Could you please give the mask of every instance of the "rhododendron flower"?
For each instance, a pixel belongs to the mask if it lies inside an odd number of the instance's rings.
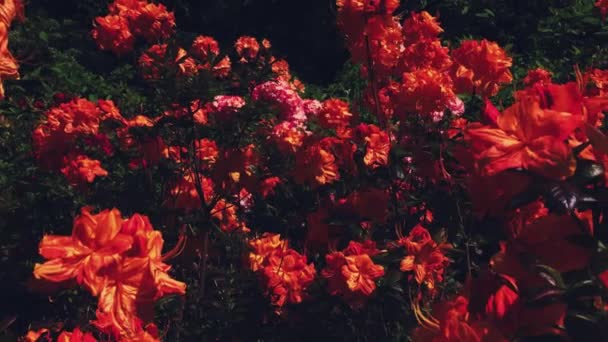
[[[547,84],[551,84],[552,73],[542,68],[536,68],[538,69],[529,70],[524,80],[524,84],[529,87],[538,84],[544,85]]]
[[[441,71],[445,70],[453,64],[449,54],[449,49],[441,44],[440,40],[436,39],[434,40],[423,40],[406,45],[400,59],[397,69],[402,72],[412,72],[418,69],[432,68]]]
[[[138,64],[144,78],[147,79],[159,79],[164,72],[171,69],[172,67],[176,67],[177,76],[192,76],[198,72],[198,66],[191,57],[183,58],[188,54],[185,50],[181,48],[178,49],[175,58],[173,58],[166,56],[167,50],[167,44],[154,44],[138,58]]]
[[[523,168],[550,177],[558,178],[571,174],[573,158],[568,145],[563,142],[581,123],[581,118],[568,113],[545,109],[541,109],[537,98],[529,96],[521,96],[514,105],[505,110],[497,120],[496,126],[482,126],[478,124],[472,124],[466,132],[467,138],[471,143],[475,158],[484,174],[493,175],[508,169]]]
[[[313,264],[307,264],[306,256],[299,254],[295,250],[288,248],[287,241],[280,240],[280,234],[272,234],[266,233],[260,238],[252,240],[248,243],[252,251],[248,254],[248,266],[259,275],[262,284],[266,289],[266,293],[271,299],[272,304],[280,307],[287,303],[296,304],[302,302],[306,288],[313,282],[316,272]]]
[[[235,184],[245,184],[252,187],[255,182],[255,171],[259,166],[260,158],[257,150],[252,143],[244,147],[236,149],[232,149],[221,151],[217,162],[213,170],[213,178],[217,185],[226,188]]]
[[[247,63],[253,61],[257,56],[260,50],[260,46],[257,40],[253,37],[245,36],[241,36],[243,37],[239,37],[235,43],[235,49],[237,53],[240,58],[239,62],[243,63]]]
[[[117,15],[107,15],[109,16],[95,18],[95,27],[91,33],[92,37],[96,42],[100,49],[110,51],[118,55],[122,55],[132,51],[134,46],[135,39],[128,25],[128,20],[124,17]]]
[[[210,61],[219,55],[220,51],[218,42],[212,37],[206,36],[199,36],[194,39],[190,51],[193,56],[203,61]]]
[[[4,87],[2,81],[6,79],[19,79],[18,65],[17,62],[9,50],[8,47],[9,29],[14,19],[24,20],[24,6],[21,0],[4,0],[0,9],[0,99],[4,99]]]
[[[364,12],[378,14],[391,14],[399,7],[400,1],[398,0],[337,0],[336,4],[340,12],[341,11]]]
[[[227,233],[237,232],[246,233],[251,230],[246,226],[244,222],[239,221],[237,213],[237,206],[222,199],[217,201],[215,205],[211,210],[211,216],[219,221],[219,226],[221,230]]]
[[[175,17],[173,12],[169,12],[163,4],[159,4],[147,3],[139,9],[139,13],[136,17],[132,18],[130,24],[134,33],[143,37],[150,43],[167,38],[174,33],[175,25]]]
[[[67,134],[97,134],[102,113],[94,103],[82,98],[77,98],[69,102],[61,104],[51,109],[45,113],[46,119],[46,123],[51,131],[61,131]]]
[[[274,141],[281,152],[286,153],[293,153],[297,151],[302,145],[307,132],[302,128],[300,124],[289,121],[284,121],[274,126],[271,133],[271,137]]]
[[[277,249],[267,257],[263,268],[259,272],[262,283],[266,288],[267,295],[271,298],[272,304],[281,307],[287,303],[294,304],[301,303],[304,298],[306,289],[314,280],[316,274],[316,270],[313,263],[307,264],[307,257],[302,255],[291,249]]]
[[[213,180],[200,175],[196,177],[194,173],[190,172],[180,179],[176,183],[170,190],[170,198],[167,199],[166,203],[169,207],[182,209],[188,211],[200,208],[203,206],[199,195],[197,183],[201,184],[199,189],[203,192],[203,196],[206,203],[209,203],[215,195]]]
[[[252,251],[248,255],[248,267],[255,272],[262,268],[265,262],[267,257],[277,249],[287,249],[287,242],[280,239],[280,234],[275,234],[265,233],[259,238],[250,240],[248,244]]]
[[[321,147],[320,144],[313,144],[305,148],[299,150],[296,154],[295,179],[297,183],[301,184],[306,183],[310,184],[314,187],[315,186],[328,184],[338,180],[340,176],[336,163],[336,159],[333,153]]]
[[[203,167],[207,168],[211,167],[216,163],[219,153],[219,151],[216,143],[214,140],[206,139],[202,139],[195,142],[195,151],[196,155],[203,163]]]
[[[84,155],[78,155],[76,156],[69,156],[64,159],[65,166],[61,169],[61,171],[69,181],[71,185],[75,186],[93,182],[97,176],[107,176],[108,172],[102,168],[99,160],[91,159]]]
[[[322,108],[318,115],[319,121],[322,127],[330,129],[334,129],[348,126],[350,122],[353,117],[353,115],[350,111],[348,103],[342,100],[338,99],[327,99],[322,104]]]
[[[321,275],[328,280],[328,291],[333,295],[340,295],[354,308],[361,307],[367,297],[369,297],[376,289],[376,280],[384,275],[384,267],[376,264],[371,260],[370,255],[376,254],[375,243],[368,246],[357,242],[351,241],[346,249],[341,252],[334,252],[326,255],[327,267],[321,271]]]
[[[388,134],[379,128],[379,127],[372,124],[360,124],[356,129],[356,135],[360,141],[364,144],[366,153],[363,158],[363,161],[365,165],[373,169],[382,166],[388,165],[389,154],[390,150],[390,142]]]
[[[404,73],[402,77],[402,82],[396,102],[398,106],[396,109],[404,111],[406,113],[417,113],[429,115],[436,112],[442,112],[447,108],[455,101],[456,96],[453,90],[453,86],[451,78],[445,73],[435,69],[427,68]]]
[[[440,246],[432,240],[428,231],[420,225],[416,225],[412,230],[407,237],[401,239],[397,242],[404,247],[406,251],[406,256],[401,261],[400,266],[400,270],[404,272],[414,271],[414,278],[418,284],[424,284],[430,289],[435,289],[435,282],[442,282],[444,269],[449,262],[443,253]]]
[[[131,235],[134,240],[134,247],[119,264],[114,265],[108,272],[108,282],[99,296],[98,307],[96,312],[97,320],[92,323],[104,332],[114,335],[122,340],[135,340],[139,336],[144,337],[146,332],[142,327],[142,322],[153,320],[154,308],[154,301],[168,294],[184,294],[186,285],[171,278],[167,273],[171,267],[162,261],[162,254],[163,240],[160,232],[154,230],[146,216],[135,215],[122,224],[121,233]],[[155,333],[156,329],[147,332]]]
[[[452,51],[452,57],[454,62],[453,71],[453,78],[457,93],[475,93],[485,97],[493,96],[497,94],[501,85],[510,83],[512,80],[512,75],[509,69],[512,64],[512,59],[507,56],[506,52],[495,43],[484,39],[480,41],[472,40],[466,40],[461,43],[460,47]]]
[[[215,96],[209,107],[209,114],[213,114],[216,120],[226,121],[230,121],[234,118],[234,114],[239,112],[240,109],[244,107],[246,103],[245,99],[239,96],[227,95],[219,95]]]
[[[42,329],[34,330],[29,330],[25,336],[18,340],[18,341],[25,342],[50,342],[50,338],[48,336],[49,330],[45,328],[40,328]],[[42,339],[40,339],[44,336],[46,338]]]
[[[319,101],[302,99],[296,91],[287,83],[274,81],[270,81],[257,85],[254,89],[251,96],[254,101],[265,101],[277,107],[280,112],[280,119],[297,123],[305,123],[309,115],[317,115],[321,109],[321,105]]]
[[[105,210],[97,214],[91,214],[90,209],[85,207],[81,211],[81,215],[74,220],[72,236],[45,235],[40,243],[39,251],[42,256],[49,260],[42,264],[35,264],[34,275],[37,279],[44,279],[55,282],[60,282],[75,278],[79,284],[86,286],[95,296],[106,286],[106,277],[101,275],[99,271],[120,261],[122,253],[130,249],[134,238],[120,232],[121,225],[123,220],[118,209]]]
[[[403,24],[403,32],[406,42],[412,42],[435,38],[444,31],[441,27],[436,18],[426,11],[414,12],[407,18],[406,18]]]

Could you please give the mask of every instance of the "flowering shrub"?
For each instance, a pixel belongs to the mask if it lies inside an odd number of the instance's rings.
[[[32,34],[48,42],[66,44],[66,37],[39,31],[33,16],[16,29],[15,40],[30,48],[35,64],[12,56],[6,44],[12,20],[23,17],[23,4],[13,0],[0,5],[2,80],[23,75],[23,81],[9,81],[0,122],[4,154],[0,162],[0,184],[8,184],[0,205],[7,218],[0,220],[8,235],[1,262],[16,269],[6,283],[23,285],[4,291],[27,301],[4,309],[0,334],[9,329],[23,341],[126,341],[339,339],[348,340],[477,341],[606,339],[608,286],[606,200],[608,139],[604,133],[604,111],[608,110],[608,72],[583,58],[562,70],[524,64],[510,47],[486,37],[454,39],[442,23],[442,17],[419,8],[408,12],[400,1],[338,0],[335,5],[337,27],[344,38],[352,67],[340,88],[305,85],[275,52],[269,39],[247,35],[236,38],[230,47],[203,32],[184,32],[172,6],[143,0],[114,0],[86,22],[86,38],[76,36],[64,52],[52,47],[30,47]],[[607,6],[601,0],[584,8],[594,24],[601,25]]]

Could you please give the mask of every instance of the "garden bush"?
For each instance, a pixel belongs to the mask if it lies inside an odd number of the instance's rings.
[[[608,172],[608,144],[603,111],[608,110],[607,29],[608,1],[575,0],[517,1],[412,0],[210,1],[87,0],[39,1],[4,0],[0,5],[0,251],[0,339],[8,341],[299,341],[336,339],[350,341],[602,341],[608,339]]]

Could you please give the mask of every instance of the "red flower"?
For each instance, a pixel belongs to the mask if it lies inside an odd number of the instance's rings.
[[[214,38],[207,36],[197,36],[193,42],[190,50],[191,54],[202,61],[211,61],[219,55],[220,51],[218,42]]]
[[[130,24],[134,33],[143,37],[149,42],[155,42],[167,38],[174,33],[175,25],[175,17],[173,12],[169,12],[164,5],[160,4],[147,3],[139,9],[138,15],[131,19]]]
[[[335,129],[348,126],[353,116],[349,109],[349,104],[343,100],[337,99],[327,99],[322,104],[322,109],[318,115],[321,126],[325,128],[331,129]]]
[[[279,177],[270,177],[260,182],[259,187],[259,193],[263,196],[261,197],[266,198],[269,196],[274,194],[275,193],[275,189],[278,184],[281,184],[281,181]]]
[[[608,0],[597,0],[595,4],[595,7],[599,9],[601,13],[602,19],[602,20],[606,20],[605,19],[608,14]]]
[[[363,143],[366,149],[366,152],[363,158],[363,161],[365,165],[373,169],[382,166],[388,165],[390,148],[391,148],[388,134],[373,124],[361,124],[355,129],[357,138]]]
[[[219,221],[220,229],[227,233],[237,232],[246,233],[250,231],[250,229],[243,222],[239,221],[237,214],[237,205],[230,203],[225,200],[221,199],[215,205],[211,210],[211,216]]]
[[[564,141],[572,131],[580,125],[581,119],[569,113],[541,109],[537,98],[529,96],[521,96],[514,105],[505,110],[497,120],[497,127],[472,124],[466,132],[466,137],[471,143],[475,158],[484,174],[493,175],[508,169],[523,168],[550,177],[558,178],[572,174],[573,159],[570,148]]]
[[[529,87],[536,84],[545,85],[551,83],[551,72],[541,68],[536,68],[538,69],[529,70],[524,80],[524,84]]]
[[[443,282],[443,272],[449,261],[444,255],[440,247],[432,240],[428,231],[418,224],[409,234],[408,237],[403,238],[397,242],[404,247],[406,251],[406,256],[402,260],[400,266],[401,271],[406,272],[414,271],[414,278],[418,284],[424,284],[431,290],[435,288],[435,282]]]
[[[266,288],[267,295],[271,298],[272,304],[280,307],[287,303],[295,304],[303,302],[306,288],[314,281],[316,271],[313,263],[307,264],[307,257],[302,255],[291,249],[278,249],[267,257],[264,267],[260,272],[261,282]]]
[[[442,113],[449,107],[456,97],[453,88],[452,81],[446,73],[432,68],[418,69],[412,72],[407,72],[402,75],[402,81],[397,99],[396,98],[397,109],[404,113],[419,113],[425,115],[431,115],[437,112]]]
[[[57,342],[95,342],[97,341],[91,333],[84,333],[77,327],[71,332],[64,331],[57,337]]]
[[[64,166],[61,170],[72,186],[77,186],[93,182],[97,176],[107,176],[108,172],[101,167],[100,161],[91,159],[84,155],[79,155],[75,156],[69,156],[64,158]]]
[[[209,168],[213,166],[216,162],[219,155],[219,151],[216,143],[214,140],[206,139],[207,138],[195,141],[195,151],[196,155],[203,163],[203,168]]]
[[[2,7],[0,10],[0,99],[4,99],[4,89],[2,80],[9,79],[19,79],[19,74],[18,70],[19,65],[11,53],[8,48],[9,29],[13,20],[16,18],[20,20],[24,20],[24,7],[21,0],[6,0],[2,2]]]
[[[458,93],[476,93],[484,97],[489,97],[497,94],[501,85],[510,83],[512,80],[512,75],[509,69],[512,64],[512,59],[507,56],[506,52],[495,43],[484,39],[480,41],[472,40],[466,40],[462,42],[460,47],[452,51],[452,57],[454,61],[453,74],[452,76]]]
[[[336,163],[336,159],[333,153],[323,148],[318,144],[313,144],[303,149],[300,149],[296,154],[295,178],[296,182],[300,184],[307,183],[315,186],[328,184],[339,180],[340,176]]]
[[[235,48],[237,53],[240,58],[240,63],[247,63],[253,61],[257,56],[260,50],[260,46],[258,42],[255,38],[247,36],[239,37],[235,43]]]
[[[376,254],[375,243],[363,245],[352,240],[343,252],[334,252],[326,255],[327,267],[321,271],[322,277],[326,278],[328,282],[328,290],[330,294],[342,296],[352,307],[357,308],[362,306],[367,298],[375,291],[376,287],[375,281],[384,275],[384,267],[376,264],[371,260],[370,255]]]
[[[109,16],[95,18],[96,25],[91,34],[100,49],[111,51],[118,55],[123,55],[133,50],[135,39],[128,26],[128,20],[124,17],[116,15],[107,15]]]
[[[34,276],[39,279],[44,279],[55,282],[60,282],[75,278],[81,284],[85,286],[96,296],[106,286],[106,277],[100,274],[99,271],[120,261],[122,253],[130,249],[133,242],[132,237],[120,232],[121,225],[123,220],[117,209],[103,211],[97,214],[91,214],[89,208],[82,208],[81,215],[74,220],[72,236],[45,235],[40,243],[39,251],[42,256],[49,260],[43,264],[36,264],[34,270]]]
[[[403,32],[406,42],[410,43],[427,39],[433,39],[435,38],[444,31],[438,22],[436,17],[433,16],[426,11],[423,11],[418,13],[414,12],[407,18],[405,20],[403,24]]]

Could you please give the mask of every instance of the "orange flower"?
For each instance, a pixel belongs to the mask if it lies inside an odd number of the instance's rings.
[[[209,70],[211,67],[210,63],[220,54],[219,44],[214,38],[207,36],[198,36],[194,40],[190,49],[190,54],[205,63],[201,67],[204,69]]]
[[[37,279],[43,279],[55,282],[60,282],[75,278],[81,284],[87,287],[96,296],[104,287],[106,283],[106,277],[101,275],[99,271],[120,261],[122,253],[130,249],[133,242],[132,237],[121,233],[120,230],[123,220],[118,209],[105,210],[97,214],[90,214],[90,208],[85,207],[81,210],[81,215],[74,220],[72,236],[65,236],[47,235],[43,237],[39,247],[39,253],[44,257],[49,260],[43,264],[35,264],[34,275]]]
[[[298,184],[308,183],[313,186],[324,185],[339,180],[340,176],[338,172],[338,168],[336,164],[336,158],[331,152],[323,148],[318,144],[314,144],[299,150],[296,154],[295,179]]]
[[[17,341],[26,342],[48,342],[50,341],[50,337],[48,336],[49,330],[45,328],[41,328],[43,329],[36,330],[32,330],[28,331],[26,335]],[[43,337],[44,335],[44,339],[40,339]]]
[[[484,97],[489,97],[497,94],[502,84],[509,84],[512,80],[512,75],[509,69],[512,64],[512,59],[507,56],[506,52],[495,43],[484,39],[480,41],[472,40],[466,40],[462,42],[460,47],[452,51],[452,57],[454,61],[453,77],[457,93],[476,93]]]
[[[198,72],[199,65],[190,57],[184,58],[187,54],[185,50],[181,48],[178,49],[176,56],[172,59],[166,55],[167,49],[167,44],[156,44],[151,46],[148,50],[141,55],[138,61],[138,64],[145,79],[158,79],[168,70],[175,68],[178,76],[192,76]]]
[[[276,186],[282,183],[279,177],[270,177],[261,181],[259,185],[259,193],[263,196],[261,197],[266,198],[271,195],[274,195]]]
[[[195,141],[195,148],[197,157],[205,164],[202,165],[206,168],[212,167],[217,160],[219,153],[216,142],[214,140],[206,139],[207,138]]]
[[[452,65],[452,61],[449,54],[449,49],[441,44],[440,39],[427,39],[408,44],[406,45],[400,59],[397,70],[404,72],[412,72],[418,69],[435,69],[438,71],[444,71]]]
[[[57,342],[95,342],[97,341],[91,333],[84,333],[77,327],[71,332],[64,331],[57,337]]]
[[[24,6],[21,0],[4,0],[0,9],[0,99],[4,99],[4,89],[2,81],[6,79],[19,79],[18,65],[17,62],[11,53],[8,48],[9,29],[14,19],[17,18],[23,21],[24,15]]]
[[[431,39],[435,38],[444,31],[441,27],[436,18],[426,11],[423,11],[418,13],[414,12],[403,22],[403,33],[407,43],[419,41],[431,38]]]
[[[323,107],[318,115],[320,125],[325,128],[332,129],[336,129],[341,127],[345,127],[349,125],[353,115],[350,111],[348,103],[342,100],[338,99],[327,99],[322,104]]]
[[[142,327],[143,322],[151,321],[154,316],[154,301],[168,294],[184,294],[186,285],[171,278],[168,273],[171,267],[163,262],[161,253],[164,241],[160,232],[154,230],[147,217],[136,214],[122,224],[121,233],[131,236],[135,242],[133,249],[128,252],[120,263],[115,265],[109,269],[107,283],[100,294],[96,315],[98,320],[91,322],[98,328],[123,340],[139,340],[135,337],[144,337],[149,338]]]
[[[456,97],[453,88],[452,81],[448,75],[442,71],[430,68],[418,69],[411,72],[407,72],[402,75],[402,82],[396,102],[398,106],[396,109],[401,110],[402,113],[419,113],[425,115],[430,115],[438,112],[443,113],[450,105]]]
[[[366,152],[363,158],[363,161],[365,165],[373,169],[382,166],[388,165],[390,148],[391,148],[388,134],[375,125],[371,124],[360,124],[356,129],[357,138],[365,145]]]
[[[371,260],[370,255],[376,254],[375,244],[366,241],[366,245],[357,242],[351,241],[346,249],[341,252],[334,252],[326,255],[327,267],[321,271],[321,276],[328,280],[328,290],[330,294],[342,296],[353,308],[361,307],[365,301],[376,289],[376,280],[384,275],[384,267],[376,264]]]
[[[287,249],[287,242],[280,239],[280,234],[275,234],[265,233],[259,238],[251,240],[248,244],[251,250],[251,251],[248,255],[248,268],[255,272],[262,268],[265,263],[268,256],[276,250],[281,249]]]
[[[314,263],[307,264],[307,258],[292,249],[277,249],[267,257],[264,267],[260,271],[260,275],[262,283],[266,288],[266,293],[271,299],[273,305],[280,307],[287,303],[294,304],[301,303],[304,298],[306,289],[314,280],[316,273]]]
[[[581,123],[581,118],[568,113],[541,109],[537,97],[527,96],[520,96],[515,104],[504,111],[497,120],[496,127],[473,124],[466,130],[465,135],[472,145],[475,159],[483,173],[487,175],[494,175],[507,169],[522,168],[550,177],[558,178],[570,175],[573,170],[573,158],[568,145],[563,142]]]
[[[135,39],[128,26],[128,20],[124,17],[116,15],[107,15],[109,16],[95,18],[95,27],[91,33],[92,37],[95,41],[100,49],[110,51],[118,55],[123,55],[133,50]]]
[[[220,199],[215,205],[213,209],[211,209],[211,217],[216,218],[219,222],[221,230],[227,233],[237,232],[247,233],[251,230],[244,224],[246,223],[239,221],[237,213],[237,205],[230,203],[223,199]]]
[[[307,132],[304,129],[300,124],[289,121],[283,121],[273,127],[271,137],[275,142],[279,150],[284,153],[295,153],[302,145]]]
[[[159,4],[147,3],[139,9],[138,15],[132,19],[130,24],[133,30],[136,34],[144,37],[149,42],[155,42],[167,38],[174,33],[175,25],[175,17],[173,12],[169,12],[163,4]]]
[[[260,49],[260,46],[258,42],[255,38],[247,36],[239,37],[235,43],[235,48],[237,53],[240,58],[240,63],[247,63],[253,61],[257,56]]]
[[[107,176],[108,172],[102,168],[99,160],[91,159],[84,155],[78,155],[76,156],[69,156],[64,158],[64,166],[61,170],[72,186],[77,186],[93,182],[97,176]]]
[[[444,255],[440,247],[432,240],[428,231],[420,225],[416,225],[408,236],[398,241],[399,244],[405,247],[407,255],[401,261],[400,266],[400,270],[404,272],[414,271],[414,278],[418,284],[424,284],[431,290],[435,288],[435,282],[443,282],[443,272],[449,261]]]

